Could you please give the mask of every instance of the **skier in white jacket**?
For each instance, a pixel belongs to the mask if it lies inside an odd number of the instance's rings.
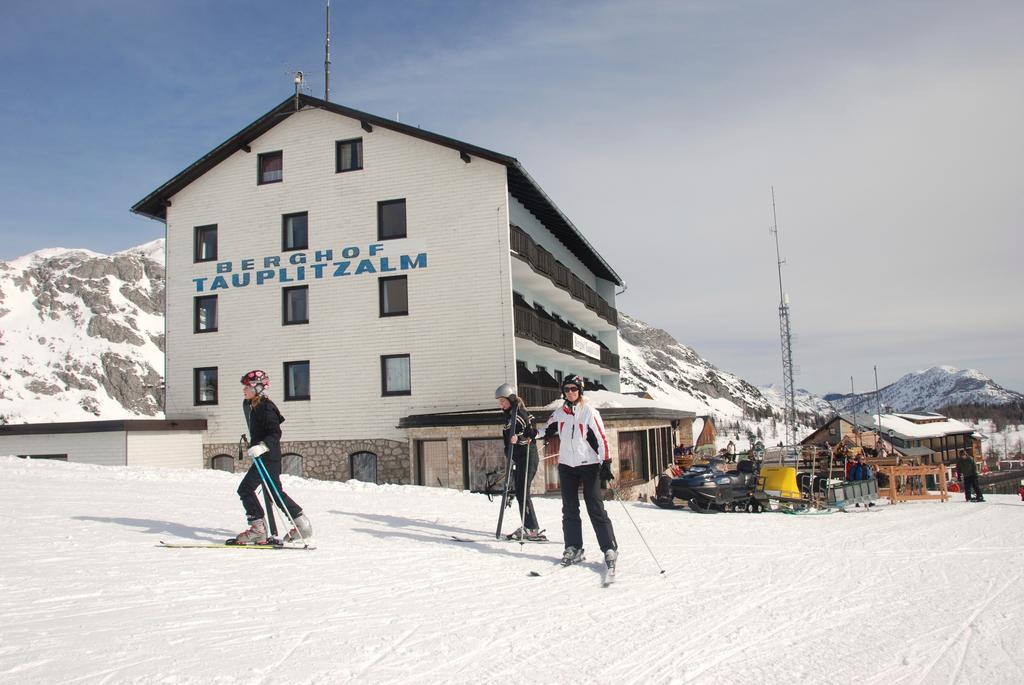
[[[558,467],[562,500],[564,549],[562,565],[570,565],[584,560],[582,529],[579,507],[579,491],[581,484],[587,510],[607,566],[613,569],[617,558],[617,545],[612,525],[601,498],[601,481],[613,480],[607,439],[602,419],[598,411],[586,403],[584,396],[584,380],[577,376],[569,376],[562,381],[563,406],[554,411],[542,430],[544,436],[558,435],[560,442]]]

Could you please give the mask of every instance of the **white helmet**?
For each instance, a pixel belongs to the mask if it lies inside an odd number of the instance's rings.
[[[517,394],[517,389],[515,385],[504,383],[497,388],[495,392],[495,399],[508,398]]]

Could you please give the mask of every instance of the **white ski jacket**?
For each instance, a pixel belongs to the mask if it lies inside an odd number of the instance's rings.
[[[608,445],[602,418],[597,410],[588,405],[584,400],[575,406],[568,403],[553,411],[542,432],[546,434],[551,425],[556,425],[560,441],[559,454],[559,463],[572,467],[594,464],[610,459]]]

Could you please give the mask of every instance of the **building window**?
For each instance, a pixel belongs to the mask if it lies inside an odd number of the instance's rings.
[[[282,456],[282,463],[281,470],[282,474],[286,474],[299,477],[304,477],[303,457],[296,453],[287,453]]]
[[[15,456],[19,458],[30,460],[41,460],[68,461],[68,454],[20,454]]]
[[[382,395],[386,396],[395,395],[411,395],[411,360],[409,354],[403,355],[381,355]]]
[[[217,225],[195,226],[194,253],[194,262],[200,262],[213,261],[217,259],[218,246],[217,239]]]
[[[258,155],[258,184],[265,184],[279,182],[283,180],[283,151],[274,151],[276,152],[263,153]]]
[[[564,376],[564,372],[555,368],[553,374],[557,382],[561,385]]]
[[[354,452],[350,457],[351,478],[362,482],[373,483],[378,483],[377,455],[371,452]]]
[[[283,215],[282,220],[282,251],[291,251],[308,249],[308,212],[303,212]]]
[[[285,325],[306,324],[309,322],[308,315],[308,286],[296,286],[294,287],[287,287],[282,289],[282,313],[283,317],[282,324]]]
[[[217,306],[218,298],[217,295],[194,297],[194,333],[211,332],[216,332],[218,328]]]
[[[646,436],[645,431],[620,431],[618,434],[619,482],[625,482],[642,479],[646,465],[645,460],[645,440]]]
[[[446,488],[450,486],[448,463],[448,445],[447,440],[419,440],[417,444],[417,484],[425,486]]]
[[[362,140],[361,138],[337,141],[336,146],[336,172],[339,173],[347,171],[358,170],[362,169],[363,165]]]
[[[406,212],[406,199],[398,199],[378,202],[378,240],[394,239],[407,237]]]
[[[310,400],[310,365],[308,360],[306,361],[284,362],[285,389],[284,401]]]
[[[379,278],[379,295],[380,317],[392,316],[408,315],[408,301],[407,276],[396,276]]]
[[[203,405],[214,405],[218,404],[218,371],[217,367],[194,368],[194,405],[198,406]]]
[[[213,457],[211,461],[211,468],[214,470],[218,470],[225,471],[230,473],[234,472],[234,463],[235,459],[229,455],[221,454]]]

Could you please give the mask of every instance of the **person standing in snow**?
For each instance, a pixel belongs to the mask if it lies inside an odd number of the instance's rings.
[[[537,434],[534,419],[528,412],[517,395],[517,388],[509,384],[503,384],[495,390],[495,397],[504,415],[504,423],[502,432],[506,453],[511,449],[512,461],[511,465],[515,474],[515,492],[519,512],[523,514],[525,501],[525,512],[522,526],[508,537],[514,539],[523,539],[538,541],[546,540],[545,536],[541,533],[530,495],[530,488],[538,467],[539,460],[535,440]]]
[[[565,548],[562,560],[563,565],[574,564],[584,560],[581,519],[579,509],[579,491],[581,484],[588,513],[607,566],[613,570],[617,559],[617,545],[612,524],[601,499],[601,481],[609,481],[613,479],[606,435],[600,413],[584,399],[584,381],[578,376],[568,376],[562,381],[563,406],[553,411],[544,428],[545,436],[557,434],[560,440],[558,468],[561,492]]]
[[[955,463],[965,496],[966,501],[971,501],[981,502],[985,501],[979,485],[978,477],[977,466],[973,458],[968,456],[964,450],[960,450],[958,457]],[[972,501],[972,490],[975,496]]]
[[[285,542],[312,538],[312,527],[302,508],[285,493],[281,484],[282,457],[280,449],[281,430],[280,425],[284,419],[277,407],[265,394],[271,380],[263,370],[254,370],[245,374],[241,380],[244,395],[243,409],[249,433],[249,447],[246,454],[254,461],[236,490],[245,509],[249,528],[236,536],[235,544],[264,544],[268,540],[263,509],[256,495],[256,488],[263,482],[255,460],[260,459],[272,483],[272,495],[276,501],[279,493],[282,503],[298,530],[292,528],[284,538]]]

